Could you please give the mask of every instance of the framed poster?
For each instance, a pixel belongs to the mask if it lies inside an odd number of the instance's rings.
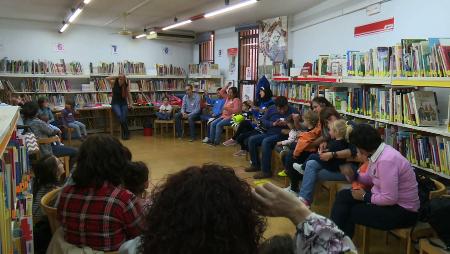
[[[243,102],[246,101],[254,101],[254,85],[252,84],[243,84],[242,87],[241,91],[242,91],[241,95],[241,99]]]

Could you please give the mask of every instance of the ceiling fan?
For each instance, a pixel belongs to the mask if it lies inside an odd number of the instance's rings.
[[[125,11],[122,15],[123,21],[123,25],[122,29],[121,29],[117,32],[113,34],[116,34],[125,36],[129,36],[132,35],[133,32],[132,31],[128,29],[127,24],[127,16],[130,14],[126,12]]]

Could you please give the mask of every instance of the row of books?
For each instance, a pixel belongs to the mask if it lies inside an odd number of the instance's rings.
[[[111,104],[111,99],[112,99],[111,95],[107,94],[76,94],[74,97],[75,108],[93,107],[96,106],[100,104]]]
[[[338,54],[324,55],[320,55],[313,65],[312,74],[320,76],[358,76],[363,77],[367,76],[384,77],[450,77],[450,38],[431,38],[427,39],[402,39],[400,43],[390,47],[376,47],[364,52],[348,50],[345,55]]]
[[[174,75],[175,76],[185,76],[186,74],[185,70],[181,67],[173,66],[172,64],[166,65],[168,64],[156,64],[156,71],[158,76]]]
[[[6,57],[0,60],[0,72],[7,73],[35,74],[62,74],[60,75],[68,74],[79,75],[83,73],[83,70],[80,62],[71,62],[66,64],[64,59],[60,59],[59,63],[54,63],[50,61],[42,60],[10,60]]]
[[[104,74],[108,75],[113,73],[118,73],[118,69],[116,72],[115,66],[117,68],[113,62],[111,63],[101,62],[96,66],[95,67],[91,61],[89,65],[90,73],[91,74]]]
[[[185,80],[179,79],[164,79],[162,80],[141,80],[136,83],[131,83],[130,88],[131,91],[162,91],[160,90],[168,91],[172,90],[175,91],[179,91],[184,90],[184,88],[186,84]]]
[[[431,169],[438,173],[442,173],[446,175],[450,175],[450,161],[448,160],[450,157],[450,139],[439,136],[426,135],[408,130],[404,130],[395,126],[385,128],[385,141],[399,151],[412,163],[422,167]]]
[[[117,63],[118,67],[118,73],[127,75],[130,74],[136,74],[141,75],[146,74],[145,64],[142,62],[135,62],[123,61],[125,62],[121,62]]]
[[[203,63],[199,64],[189,64],[189,75],[209,75],[216,76],[220,75],[220,71],[219,66],[218,64],[206,63]]]
[[[67,80],[58,80],[36,79],[25,79],[27,80],[23,80],[20,84],[20,89],[18,89],[22,92],[69,92],[72,90],[72,86],[70,82]]]
[[[130,96],[132,96],[133,104],[138,105],[146,105],[151,103],[156,104],[163,101],[164,97],[167,97],[167,93],[153,93],[144,92],[140,93],[135,93]]]
[[[14,93],[15,89],[10,80],[0,80],[0,90],[7,90]]]
[[[4,153],[0,155],[0,240],[1,238],[0,250],[4,253],[30,254],[34,253],[33,244],[32,198],[31,183],[31,168],[29,163],[27,150],[22,139],[13,134]]]
[[[417,126],[439,126],[438,104],[435,91],[419,91],[413,88],[391,87],[372,87],[368,86],[358,87],[337,87],[321,86],[317,84],[276,83],[271,83],[271,88],[275,96],[285,96],[292,102],[302,102],[306,103],[316,96],[323,96],[329,100],[338,110],[368,116],[374,119],[378,119]]]

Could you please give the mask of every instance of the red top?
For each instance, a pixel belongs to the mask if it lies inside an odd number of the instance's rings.
[[[143,227],[143,223],[142,208],[135,195],[123,188],[114,186],[106,182],[101,187],[97,189],[93,187],[79,188],[74,185],[66,186],[62,191],[57,210],[57,216],[64,230],[64,237],[67,242],[79,246],[88,246],[95,250],[106,251],[111,251],[118,250],[123,243],[141,234]]]

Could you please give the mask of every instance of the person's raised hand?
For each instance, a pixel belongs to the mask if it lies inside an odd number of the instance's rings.
[[[262,213],[267,216],[276,217],[285,217],[289,219],[296,225],[302,222],[305,218],[311,214],[311,212],[304,203],[300,201],[297,197],[291,194],[276,186],[269,182],[261,186],[256,187],[253,191],[254,197],[261,203],[262,207]]]

